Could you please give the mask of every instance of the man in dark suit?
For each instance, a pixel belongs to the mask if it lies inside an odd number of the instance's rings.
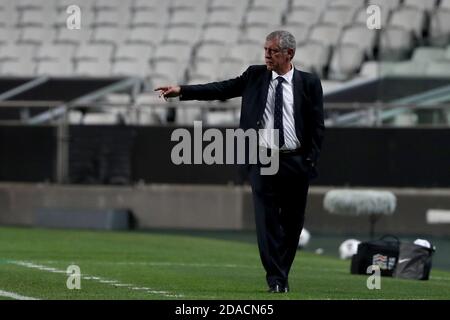
[[[266,65],[250,66],[239,78],[199,85],[168,86],[156,88],[165,99],[179,96],[181,100],[224,100],[235,97],[242,97],[240,128],[259,130],[259,146],[279,155],[279,169],[275,175],[261,175],[260,164],[248,165],[248,171],[253,197],[258,244],[261,260],[266,272],[266,278],[270,292],[280,293],[289,292],[288,275],[296,253],[300,234],[303,228],[309,181],[317,176],[316,166],[319,156],[324,133],[323,104],[322,88],[319,78],[312,74],[296,70],[291,62],[295,53],[296,44],[293,35],[286,31],[275,31],[267,36],[264,49]],[[271,131],[259,129],[278,129],[278,144],[267,132]]]

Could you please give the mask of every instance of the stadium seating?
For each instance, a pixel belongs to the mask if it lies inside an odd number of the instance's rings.
[[[67,28],[68,7],[75,4],[71,0],[0,0],[0,76],[42,75],[85,76],[98,76],[117,75],[145,77],[151,84],[172,81],[187,83],[191,81],[212,80],[235,76],[251,63],[263,63],[263,46],[266,34],[277,29],[287,29],[295,35],[297,42],[297,51],[294,62],[297,67],[319,74],[323,80],[342,81],[358,77],[364,78],[374,76],[374,70],[382,69],[388,73],[407,75],[423,71],[423,75],[450,75],[445,65],[449,58],[442,51],[450,42],[450,0],[192,0],[77,0],[76,5],[81,8],[81,30],[71,30]],[[378,5],[381,10],[381,30],[368,30],[367,25],[367,5]],[[414,70],[413,63],[421,65]]]

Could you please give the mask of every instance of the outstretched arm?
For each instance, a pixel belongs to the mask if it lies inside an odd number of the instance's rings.
[[[165,86],[156,88],[155,91],[160,91],[160,96],[167,100],[167,98],[176,97],[180,96],[180,100],[225,100],[236,97],[241,96],[246,84],[248,73],[248,69],[241,75],[236,78],[218,82],[213,82],[205,84],[174,86]]]

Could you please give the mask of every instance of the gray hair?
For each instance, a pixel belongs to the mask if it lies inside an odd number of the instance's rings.
[[[275,39],[278,39],[279,41],[280,48],[283,50],[288,49],[293,49],[295,54],[296,45],[296,41],[295,38],[290,32],[282,30],[272,31],[266,38],[266,42],[267,41]]]

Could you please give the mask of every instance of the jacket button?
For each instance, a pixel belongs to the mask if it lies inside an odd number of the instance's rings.
[[[261,121],[257,121],[256,123],[257,127],[260,127],[261,125]]]

